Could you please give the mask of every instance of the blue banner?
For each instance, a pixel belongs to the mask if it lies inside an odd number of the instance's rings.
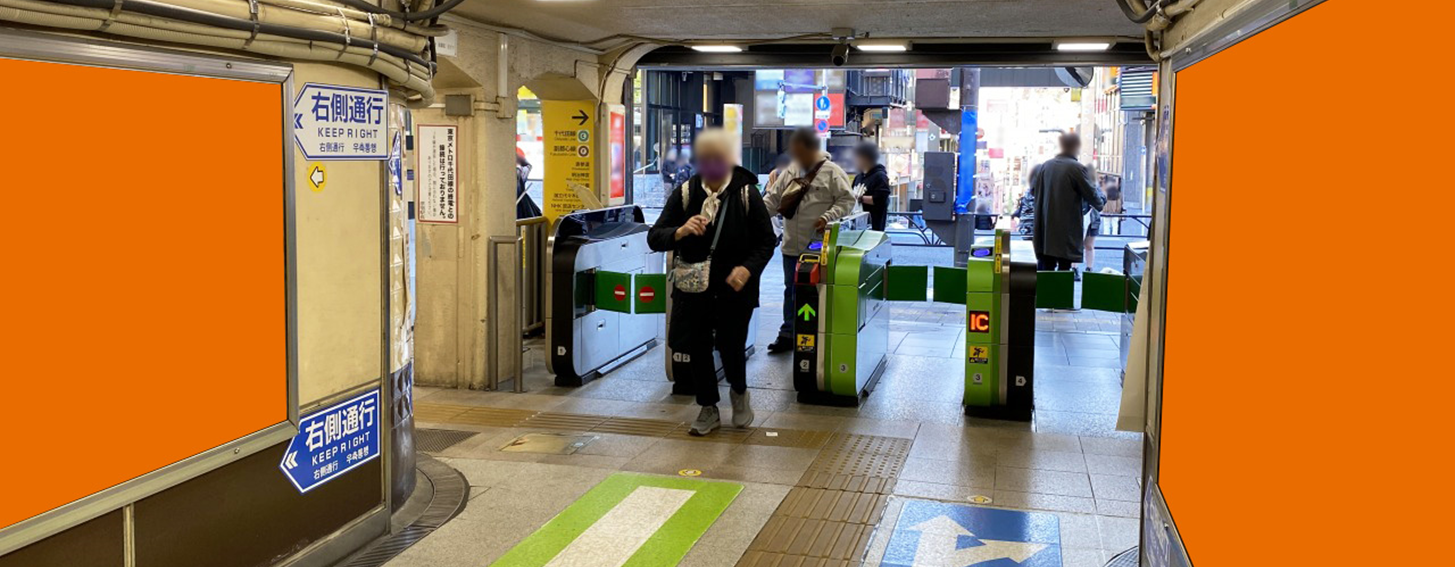
[[[961,129],[959,137],[959,152],[957,190],[955,197],[955,214],[966,214],[973,211],[973,200],[975,196],[975,176],[978,165],[976,157],[978,122],[978,111],[966,109],[961,112]]]
[[[300,493],[305,493],[334,479],[361,465],[379,457],[380,452],[379,431],[379,392],[375,390],[302,418],[298,433],[285,452],[280,468]]]

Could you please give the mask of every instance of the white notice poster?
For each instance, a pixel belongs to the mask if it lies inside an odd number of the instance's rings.
[[[458,223],[457,126],[419,125],[416,151],[418,178],[418,221],[428,223]]]

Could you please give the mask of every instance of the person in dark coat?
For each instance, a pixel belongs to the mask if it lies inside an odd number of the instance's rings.
[[[1033,247],[1038,260],[1038,269],[1068,271],[1083,259],[1083,241],[1087,230],[1083,224],[1084,206],[1100,211],[1105,205],[1107,199],[1097,186],[1089,168],[1077,161],[1081,143],[1079,135],[1072,133],[1062,135],[1059,140],[1061,151],[1059,155],[1038,167],[1031,180],[1035,211],[1033,239]]]
[[[517,196],[516,200],[517,214],[517,219],[527,219],[542,216],[542,211],[527,192],[528,179],[532,166],[526,158],[524,152],[517,147]]]
[[[753,310],[759,306],[759,284],[762,271],[773,257],[776,239],[755,173],[733,165],[733,138],[720,128],[702,131],[696,139],[697,173],[680,186],[671,191],[661,215],[648,234],[648,244],[655,251],[675,251],[674,265],[710,261],[708,289],[699,293],[684,291],[674,284],[669,342],[674,352],[684,354],[691,369],[691,379],[701,410],[689,433],[704,436],[721,426],[717,405],[720,397],[712,349],[718,350],[730,389],[733,425],[742,429],[751,424],[753,418],[746,381],[746,341]]]
[[[853,181],[853,192],[858,195],[864,210],[870,214],[871,230],[884,232],[887,222],[887,215],[891,190],[886,168],[879,163],[880,155],[879,148],[872,142],[865,141],[854,148],[856,167],[860,172]]]

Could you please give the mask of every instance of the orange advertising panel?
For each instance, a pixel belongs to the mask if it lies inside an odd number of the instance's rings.
[[[0,179],[11,204],[4,219],[6,277],[0,280],[6,316],[0,334],[5,356],[1,440],[0,529],[288,420],[285,186],[282,85],[0,58],[0,72],[9,86],[1,90]]]
[[[1160,487],[1194,564],[1201,567],[1244,565],[1444,565],[1449,485],[1449,405],[1455,398],[1455,373],[1450,368],[1453,275],[1449,266],[1455,193],[1445,171],[1452,114],[1441,33],[1406,34],[1406,18],[1385,3],[1329,0],[1176,74],[1161,419]],[[1455,12],[1447,3],[1419,2],[1401,7],[1430,22],[1450,21]]]

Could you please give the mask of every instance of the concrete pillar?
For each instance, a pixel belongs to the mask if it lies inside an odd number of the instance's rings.
[[[417,382],[424,385],[474,389],[484,389],[490,365],[496,365],[502,380],[509,379],[514,345],[511,326],[518,303],[513,277],[520,264],[511,247],[499,248],[499,297],[490,297],[488,256],[491,238],[515,238],[515,136],[518,87],[527,86],[543,100],[591,100],[596,113],[597,180],[609,180],[608,113],[601,101],[604,92],[608,102],[621,102],[621,90],[636,59],[651,49],[629,48],[609,53],[503,34],[458,18],[446,17],[447,23],[459,32],[458,56],[442,56],[434,87],[440,92],[435,107],[414,112],[415,125],[442,124],[459,126],[459,224],[419,224],[418,255],[419,316],[416,329]],[[469,115],[448,116],[443,105],[446,95],[468,95],[471,99]],[[489,330],[496,328],[498,360],[487,360]],[[492,301],[499,307],[498,321],[487,320]],[[598,182],[594,188],[605,203],[606,182]]]

